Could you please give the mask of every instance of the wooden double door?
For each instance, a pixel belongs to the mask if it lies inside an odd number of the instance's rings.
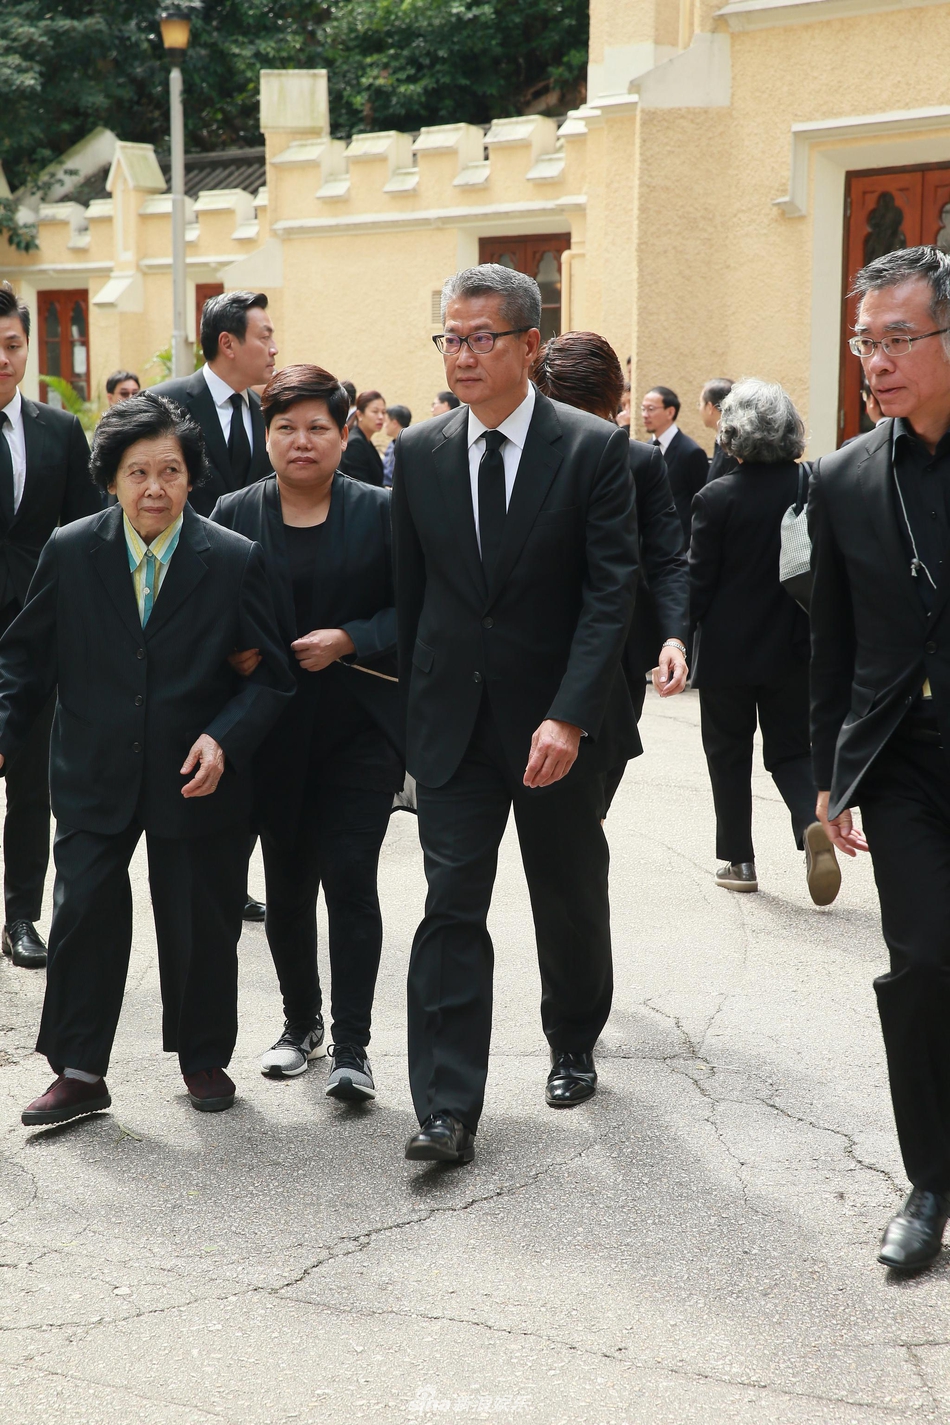
[[[950,166],[850,173],[847,180],[846,211],[845,292],[850,291],[854,276],[862,266],[891,251],[919,245],[933,245],[950,254]],[[846,348],[856,317],[858,299],[846,297],[843,323],[839,418],[839,443],[870,427],[861,398],[862,363]]]
[[[529,236],[511,236],[479,239],[479,263],[496,263],[527,274],[537,281],[541,290],[542,304],[541,330],[542,342],[561,332],[561,258],[572,242],[570,232]]]

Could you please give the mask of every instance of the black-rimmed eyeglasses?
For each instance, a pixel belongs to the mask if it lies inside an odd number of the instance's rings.
[[[519,328],[497,332],[477,332],[465,337],[453,333],[433,335],[432,340],[434,344],[441,353],[455,355],[459,353],[463,345],[467,345],[474,354],[486,354],[491,352],[497,339],[510,334],[522,334],[532,328]]]
[[[911,351],[914,343],[930,337],[948,332],[950,327],[918,335],[892,335],[877,341],[868,337],[858,336],[849,339],[848,345],[853,354],[863,359],[872,357],[875,350],[879,345],[884,353],[893,357],[907,356]]]

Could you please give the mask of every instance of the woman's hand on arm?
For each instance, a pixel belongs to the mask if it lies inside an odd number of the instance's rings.
[[[241,676],[246,677],[250,676],[261,662],[261,655],[259,649],[253,648],[241,651],[236,650],[228,656],[228,660],[233,669]]]
[[[300,665],[304,670],[314,672],[320,671],[342,658],[355,653],[355,646],[349,635],[343,629],[323,629],[314,631],[294,641],[291,647]]]

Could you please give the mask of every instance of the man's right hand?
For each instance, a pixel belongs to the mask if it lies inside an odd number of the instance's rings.
[[[833,845],[839,850],[850,857],[854,857],[858,851],[869,851],[868,844],[863,834],[854,827],[850,809],[845,810],[832,820],[828,818],[830,791],[819,791],[816,807],[816,815]]]
[[[234,652],[228,656],[228,661],[234,670],[243,677],[248,677],[253,673],[261,661],[261,655],[259,649],[253,648],[246,650]]]

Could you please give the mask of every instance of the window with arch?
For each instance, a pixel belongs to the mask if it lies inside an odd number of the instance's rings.
[[[848,173],[847,179],[845,230],[844,294],[850,290],[854,276],[862,266],[889,252],[916,245],[933,245],[950,253],[950,167],[936,166]],[[839,402],[839,443],[872,427],[861,396],[862,363],[847,350],[846,341],[852,334],[858,303],[845,295]]]
[[[88,290],[47,291],[39,293],[37,316],[39,346],[40,374],[59,377],[68,381],[83,400],[90,400],[89,373]],[[41,381],[40,400],[57,408],[63,404],[60,394]]]
[[[479,263],[497,263],[532,276],[540,285],[542,300],[541,336],[544,342],[561,331],[561,261],[563,253],[570,248],[571,238],[570,232],[532,236],[517,236],[479,239]]]

